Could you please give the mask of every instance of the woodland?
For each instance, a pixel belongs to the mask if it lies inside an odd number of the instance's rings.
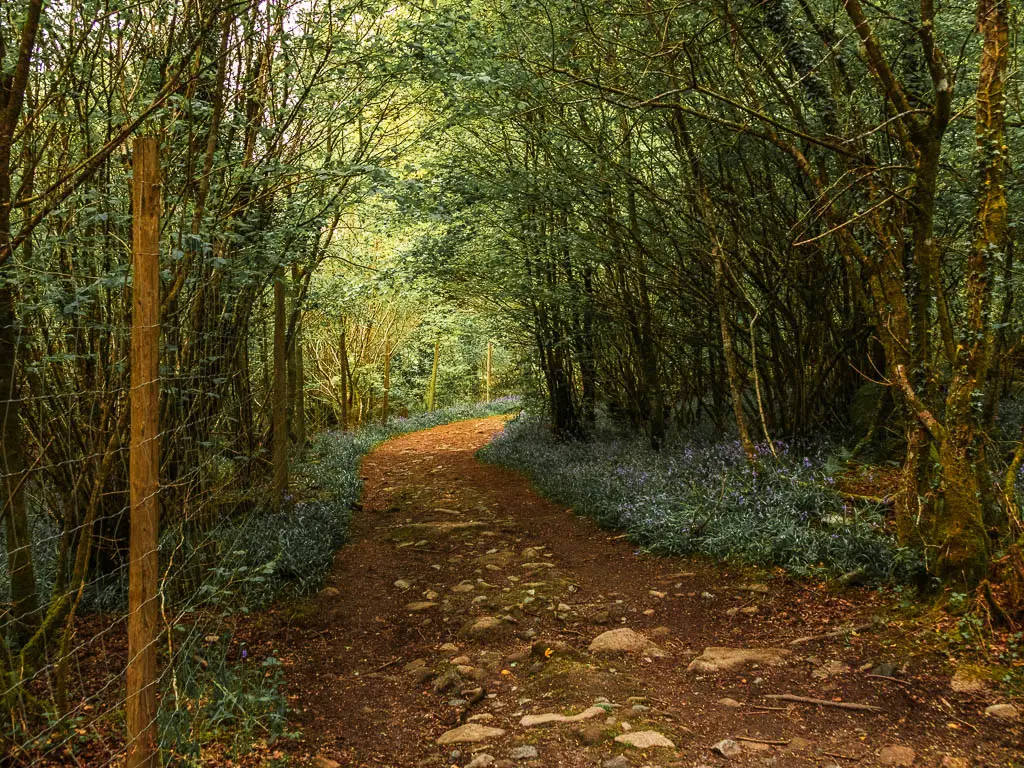
[[[321,585],[359,496],[359,458],[386,437],[474,415],[526,411],[482,456],[529,473],[539,490],[630,534],[651,550],[787,567],[800,575],[908,587],[919,602],[980,617],[989,628],[1016,631],[1024,617],[1024,375],[1024,272],[1014,256],[1024,202],[1017,158],[1024,150],[1019,5],[1011,0],[431,0],[3,0],[0,9],[0,481],[5,552],[0,557],[0,737],[24,762],[72,739],[86,681],[79,658],[90,637],[124,635],[129,565],[133,195],[135,139],[156,138],[159,149],[159,567],[162,634],[160,744],[166,755],[197,755],[200,717],[219,735],[207,692],[217,683],[194,651],[225,622]],[[281,732],[285,719],[263,687],[273,671],[235,683]],[[95,700],[114,711],[125,703],[121,679],[109,677]]]

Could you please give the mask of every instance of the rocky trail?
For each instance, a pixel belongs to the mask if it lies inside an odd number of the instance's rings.
[[[899,626],[873,619],[885,606],[873,591],[837,592],[771,574],[637,552],[621,534],[605,531],[536,495],[522,476],[478,462],[473,454],[503,427],[500,417],[454,424],[390,440],[365,459],[363,508],[354,515],[351,543],[339,553],[329,583],[315,599],[265,612],[249,629],[250,646],[276,650],[285,666],[294,724],[303,737],[288,747],[298,763],[316,766],[459,766],[509,768],[750,765],[755,766],[919,766],[1024,765],[1021,730],[1016,709],[980,681],[952,677],[944,660],[912,653]]]

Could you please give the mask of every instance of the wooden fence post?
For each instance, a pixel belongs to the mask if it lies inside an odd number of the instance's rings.
[[[157,599],[159,514],[159,338],[160,330],[159,223],[161,208],[161,186],[157,138],[153,137],[135,138],[133,152],[133,307],[131,336],[130,537],[128,644],[126,715],[128,738],[126,768],[156,768],[158,764],[157,731],[157,636],[159,616]]]

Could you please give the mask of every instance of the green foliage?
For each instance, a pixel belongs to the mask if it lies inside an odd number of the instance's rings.
[[[235,643],[230,635],[204,635],[190,628],[185,631],[185,640],[176,655],[177,663],[164,674],[169,680],[162,697],[158,720],[161,749],[169,766],[201,766],[203,746],[214,742],[223,745],[229,758],[249,752],[258,739],[272,745],[279,738],[294,736],[286,731],[288,710],[286,697],[282,689],[283,677],[280,661],[272,654],[259,661],[250,657],[244,644]]]

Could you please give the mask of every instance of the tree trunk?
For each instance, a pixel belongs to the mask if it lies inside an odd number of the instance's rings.
[[[287,368],[285,280],[283,268],[275,271],[274,282],[273,374],[272,413],[273,492],[275,504],[280,505],[288,488]]]
[[[13,640],[19,644],[28,639],[39,620],[29,523],[24,491],[26,477],[25,448],[21,418],[20,390],[16,367],[20,335],[16,305],[16,277],[13,273],[14,246],[11,229],[12,177],[11,163],[15,133],[21,117],[44,0],[31,0],[25,10],[14,68],[0,75],[0,417],[3,441],[0,447],[0,472],[2,476],[1,520],[5,521],[12,607]]]
[[[344,318],[341,318],[341,329],[339,347],[339,355],[341,363],[340,388],[341,410],[341,430],[346,431],[349,421],[349,397],[348,374],[348,356],[345,321]]]
[[[435,341],[432,370],[429,384],[427,402],[427,410],[431,412],[435,410],[436,385],[439,361],[440,345],[440,340]]]
[[[389,417],[389,402],[390,384],[391,362],[391,343],[390,338],[386,336],[385,341],[385,352],[383,382],[383,397],[381,423],[386,424]]]

